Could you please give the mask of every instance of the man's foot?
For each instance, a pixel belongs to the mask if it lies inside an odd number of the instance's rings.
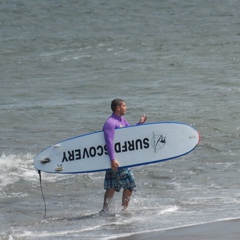
[[[123,206],[122,209],[122,213],[128,212],[127,211],[128,208],[125,206]]]
[[[108,213],[109,211],[106,209],[102,209],[99,213],[100,215],[104,215]]]

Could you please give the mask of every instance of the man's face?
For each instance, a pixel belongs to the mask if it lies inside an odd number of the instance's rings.
[[[126,114],[127,107],[125,103],[126,102],[122,102],[122,103],[119,107],[119,112],[121,116]]]

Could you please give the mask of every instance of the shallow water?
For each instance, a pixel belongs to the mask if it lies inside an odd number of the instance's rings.
[[[95,235],[102,239],[108,239],[136,233],[159,229],[169,229],[185,225],[203,223],[217,220],[238,218],[240,195],[238,180],[239,176],[239,138],[240,134],[239,97],[240,88],[239,51],[240,38],[239,23],[239,6],[238,1],[129,1],[54,1],[34,2],[27,0],[0,3],[0,16],[1,23],[0,38],[1,43],[0,74],[0,164],[2,171],[0,175],[0,201],[1,213],[0,239],[66,239],[95,239]],[[44,210],[38,175],[33,166],[33,158],[41,149],[67,138],[102,129],[103,123],[110,114],[110,101],[117,96],[126,100],[128,108],[126,119],[132,124],[138,122],[140,114],[147,113],[149,122],[162,121],[177,121],[189,123],[198,130],[201,136],[200,145],[190,154],[175,160],[148,166],[133,168],[138,188],[134,193],[127,213],[120,213],[121,194],[116,194],[110,214],[103,216],[97,214],[102,206],[104,173],[66,175],[42,174],[42,184],[47,206],[47,218],[43,220]]]

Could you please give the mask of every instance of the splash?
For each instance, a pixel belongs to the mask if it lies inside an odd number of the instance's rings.
[[[0,189],[1,189],[9,185],[13,185],[15,183],[20,180],[35,181],[37,181],[36,175],[36,171],[34,171],[33,160],[33,155],[29,153],[25,154],[13,154],[7,155],[3,153],[0,157],[0,166],[2,170],[2,172],[0,176]]]
[[[15,184],[19,181],[23,181],[30,182],[36,184],[40,183],[39,182],[39,177],[37,172],[35,168],[34,167],[33,160],[34,156],[32,153],[20,154],[11,154],[7,155],[4,153],[0,155],[0,167],[2,171],[1,170],[0,179],[0,191],[7,187],[11,185],[11,186]],[[68,176],[59,176],[55,174],[44,174],[44,180],[51,182],[54,182],[66,177]]]

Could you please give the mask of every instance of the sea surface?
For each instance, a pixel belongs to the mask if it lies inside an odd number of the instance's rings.
[[[238,0],[120,0],[43,0],[39,1],[23,0],[1,0],[0,5],[0,190],[0,240],[27,239],[47,240],[64,239],[112,239],[138,233],[175,228],[229,219],[240,218],[240,163],[239,158],[240,146],[240,5]],[[128,107],[126,118],[131,124],[136,124],[143,113],[148,114],[148,122],[171,121],[184,122],[196,128],[201,136],[201,142],[195,150],[186,156],[162,163],[132,168],[137,185],[127,212],[121,213],[121,193],[116,193],[109,213],[104,215],[97,214],[102,209],[104,172],[85,174],[67,175],[42,173],[42,188],[46,204],[46,217],[38,174],[33,165],[33,157],[43,149],[61,140],[90,132],[101,130],[106,119],[111,114],[110,103],[113,98],[124,98]]]

